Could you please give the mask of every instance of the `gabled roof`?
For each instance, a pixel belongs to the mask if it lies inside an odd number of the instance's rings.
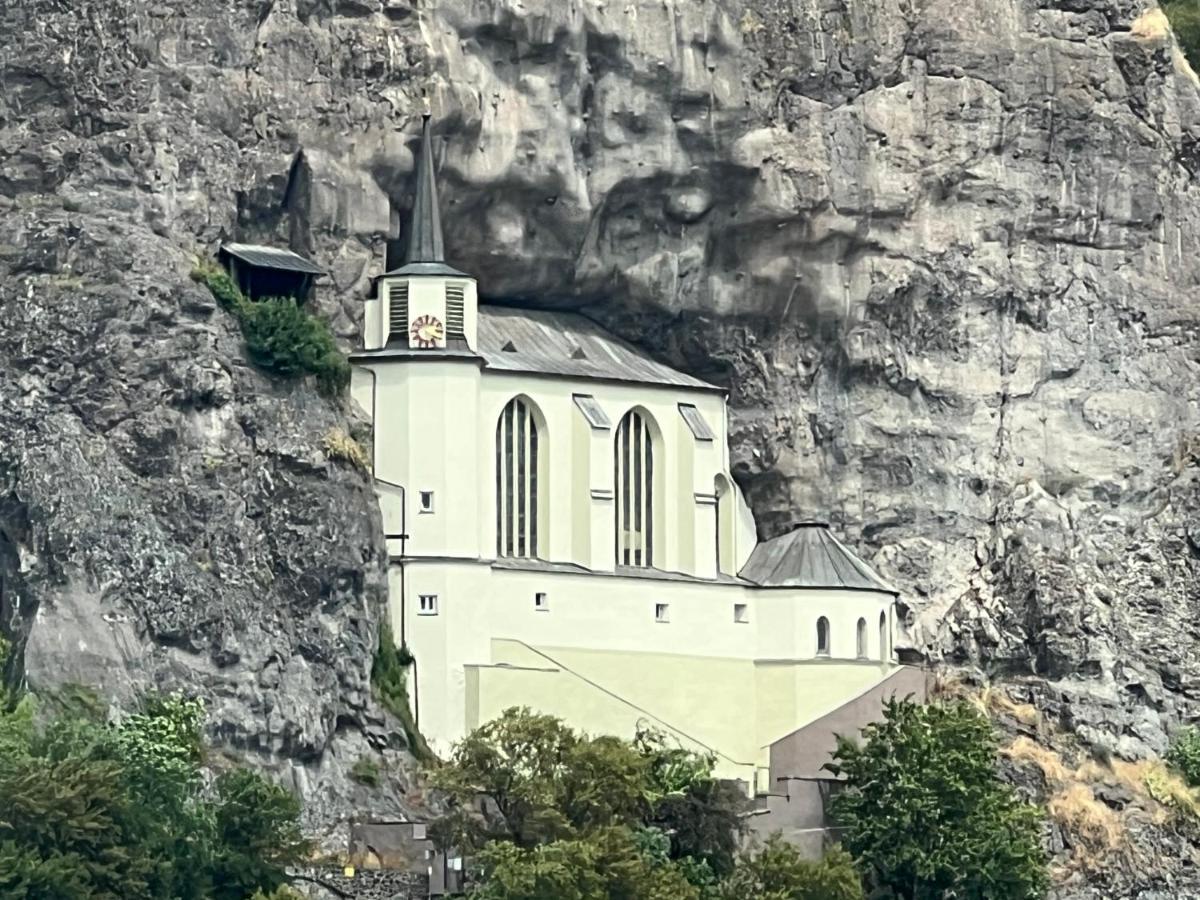
[[[323,269],[311,261],[289,250],[254,244],[229,243],[221,245],[221,252],[226,253],[253,266],[318,275],[326,273]]]
[[[740,577],[761,586],[867,590],[881,591],[896,594],[897,590],[884,581],[863,561],[833,535],[825,523],[804,523],[796,526],[791,532],[758,544],[740,573]]]
[[[486,368],[494,370],[589,378],[713,390],[720,389],[659,362],[640,350],[608,333],[597,324],[577,313],[484,306],[479,311],[477,346]]]

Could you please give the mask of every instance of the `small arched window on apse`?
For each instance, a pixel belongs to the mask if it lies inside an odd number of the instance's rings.
[[[880,657],[881,661],[887,661],[890,657],[888,626],[887,616],[886,612],[881,612],[879,622],[879,635]]]
[[[829,623],[826,617],[821,616],[817,621],[817,656],[830,656],[830,634]]]
[[[617,565],[640,567],[653,567],[655,538],[654,530],[655,508],[654,440],[646,417],[637,410],[631,410],[621,420],[616,433],[614,445],[614,471],[616,526],[615,540]]]
[[[545,455],[541,447],[540,415],[531,402],[518,396],[507,404],[499,417],[496,433],[496,498],[497,556],[533,558],[539,555],[540,518],[543,511],[540,484],[544,477]]]
[[[868,655],[867,623],[865,618],[860,618],[857,623],[856,640],[856,645],[857,657],[860,659],[866,659]]]

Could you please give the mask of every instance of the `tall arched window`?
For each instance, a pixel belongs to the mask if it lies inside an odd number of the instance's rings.
[[[881,661],[885,661],[889,659],[890,653],[888,637],[888,625],[886,612],[881,612],[879,622],[879,634],[880,656]]]
[[[829,623],[826,617],[821,616],[817,622],[817,654],[823,656],[828,656],[830,653],[830,644]]]
[[[865,618],[860,618],[857,623],[856,645],[857,657],[860,659],[866,659],[868,655],[867,638],[867,623]]]
[[[504,409],[499,418],[496,435],[496,479],[497,555],[503,557],[537,557],[539,548],[539,496],[539,430],[533,411],[528,403],[520,398],[514,398]]]
[[[615,551],[618,565],[648,567],[653,565],[654,538],[653,529],[654,510],[653,505],[653,442],[646,420],[635,410],[625,414],[616,431],[614,454],[614,476],[616,511]]]

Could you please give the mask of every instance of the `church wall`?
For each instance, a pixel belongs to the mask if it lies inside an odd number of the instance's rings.
[[[892,601],[890,595],[874,593],[755,589],[731,584],[494,568],[486,563],[408,560],[405,565],[405,637],[417,660],[421,731],[441,746],[462,736],[472,721],[485,720],[508,704],[534,702],[482,675],[478,696],[467,696],[467,670],[510,660],[497,658],[496,641],[516,641],[535,648],[551,648],[584,675],[602,676],[649,710],[651,700],[660,696],[665,721],[702,722],[698,698],[728,696],[736,730],[755,732],[755,697],[766,696],[775,704],[762,721],[774,729],[792,730],[804,721],[786,713],[820,712],[880,675],[884,667],[840,658],[855,651],[855,624],[859,615],[871,620]],[[816,616],[830,618],[833,659],[814,661]],[[672,676],[688,683],[668,686],[659,676],[663,662],[649,663],[647,654],[683,660],[701,657],[709,662],[695,668],[680,661]],[[753,674],[755,661],[772,660],[785,669],[798,661],[809,674],[788,678]],[[391,592],[393,622],[401,621],[399,567],[393,565]],[[438,615],[417,614],[420,594],[437,595]],[[745,622],[735,621],[734,603],[746,605]],[[603,731],[611,710],[592,723],[591,730]],[[547,610],[539,610],[534,601],[538,592],[547,595]],[[666,604],[665,622],[655,621],[657,604]],[[731,680],[721,660],[744,673]],[[498,683],[548,682],[531,677]],[[578,712],[585,722],[591,714],[585,707]]]
[[[470,360],[423,360],[418,363],[376,365],[375,475],[379,479],[403,486],[408,553],[427,553],[474,558],[479,557],[480,476],[476,451],[481,441],[476,429],[479,374],[478,366]],[[422,492],[431,494],[432,511],[422,512]]]
[[[596,570],[611,570],[615,567],[613,494],[615,490],[613,460],[616,427],[626,413],[636,407],[651,419],[659,437],[655,444],[655,567],[692,574],[715,575],[715,539],[706,520],[699,527],[696,520],[712,515],[712,508],[696,502],[696,494],[712,495],[714,477],[724,469],[724,398],[719,393],[653,385],[612,383],[581,379],[551,378],[490,370],[483,372],[480,434],[488,437],[479,450],[479,468],[491,480],[482,503],[482,525],[494,537],[495,507],[495,424],[505,406],[514,396],[528,397],[545,415],[547,434],[539,442],[549,450],[550,523],[540,523],[540,530],[550,535],[549,560],[571,562]],[[678,402],[694,403],[700,410],[716,435],[714,442],[696,442],[678,411]],[[571,397],[576,393],[594,396],[612,422],[612,428],[598,431],[589,426]],[[577,480],[581,472],[588,472],[588,484],[580,485]],[[586,539],[576,531],[586,529]]]

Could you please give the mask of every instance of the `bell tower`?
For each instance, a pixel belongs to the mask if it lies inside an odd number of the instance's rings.
[[[454,350],[473,353],[476,349],[478,299],[475,279],[449,266],[445,261],[444,240],[438,201],[430,116],[427,112],[424,117],[409,238],[403,264],[379,277],[376,295],[367,305],[364,350],[403,349],[415,351]]]

